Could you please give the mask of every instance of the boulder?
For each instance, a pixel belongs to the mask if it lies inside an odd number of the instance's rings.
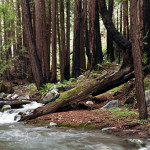
[[[147,106],[150,106],[150,90],[146,90],[145,93],[145,97]]]
[[[16,99],[21,100],[29,100],[30,99],[29,95],[25,95],[27,96],[20,96]]]
[[[100,109],[107,109],[115,107],[119,107],[120,105],[120,101],[118,100],[113,100],[109,102]]]
[[[49,127],[57,126],[57,123],[51,122],[50,121]]]
[[[139,139],[128,139],[126,140],[129,144],[130,145],[133,147],[138,149],[146,146],[146,143],[143,141]]]
[[[13,94],[11,97],[12,100],[16,99],[18,96],[18,94]]]
[[[3,99],[5,97],[5,93],[3,92],[1,93],[0,94],[0,99]]]
[[[4,105],[1,110],[3,112],[9,109],[11,109],[11,106],[9,105]]]
[[[54,89],[51,90],[51,91],[46,94],[46,95],[43,99],[43,103],[46,104],[50,102],[52,102],[56,100],[60,95],[58,92],[58,90],[54,88]]]

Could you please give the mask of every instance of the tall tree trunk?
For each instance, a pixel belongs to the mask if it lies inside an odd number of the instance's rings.
[[[91,41],[92,57],[91,66],[92,68],[96,66],[97,64],[101,64],[103,60],[102,50],[101,43],[100,29],[99,20],[99,13],[98,4],[98,0],[90,0],[90,7],[91,11],[90,9],[91,15],[90,17],[91,21],[91,39],[92,37]]]
[[[65,32],[64,19],[65,15],[64,17],[64,4],[63,0],[60,0],[60,23],[61,37],[61,45],[60,58],[61,56],[60,63],[60,69],[61,81],[62,83],[65,78],[65,73],[66,59],[66,48],[65,41],[66,43],[65,38]]]
[[[66,22],[66,59],[65,74],[65,79],[68,80],[70,79],[70,0],[67,0],[66,5],[66,15],[67,13]]]
[[[45,5],[45,1],[41,0],[34,0],[35,6],[35,19],[36,35],[36,45],[38,53],[38,57],[39,57],[42,68],[42,70],[43,76],[47,83],[48,82],[50,81],[50,61],[49,63],[50,58],[48,57],[50,57],[50,53],[47,52],[49,52],[48,48],[47,39],[47,31],[46,20]]]
[[[81,10],[81,18],[80,33],[80,63],[81,61],[80,66],[82,72],[86,70],[86,65],[85,52],[85,48],[84,41],[85,43],[84,34],[84,16],[83,7]],[[82,2],[83,4],[83,1]]]
[[[49,57],[48,56],[49,70],[50,72],[50,58],[51,54],[50,56],[50,51],[51,45],[50,47],[51,43],[51,21],[52,23],[51,19],[52,21],[51,16],[52,15],[51,11],[52,3],[51,5],[52,0],[48,0],[47,5],[48,9],[47,22],[47,45]],[[50,77],[51,75],[51,71],[49,75]],[[50,78],[49,76],[49,80],[50,82]]]
[[[56,55],[56,8],[57,0],[52,0],[52,15],[53,13],[52,18],[52,63],[51,78],[51,82],[55,83],[57,80],[57,75],[56,71],[57,67],[56,69],[57,65],[56,67],[57,62]]]
[[[107,59],[111,61],[112,63],[115,59],[114,54],[114,49],[112,36],[109,32],[108,30],[107,32]],[[114,0],[109,0],[108,9],[108,13],[111,20],[113,15]]]
[[[125,38],[129,39],[129,27],[128,14],[129,16],[128,11],[128,1],[123,1],[123,34]]]
[[[74,34],[73,49],[73,62],[72,73],[72,77],[76,78],[81,74],[80,65],[80,34],[81,18],[81,0],[75,0],[74,16]]]
[[[88,23],[87,12],[87,8],[88,2],[87,4],[88,0],[83,0],[83,4],[84,18],[84,26],[85,24],[84,29],[85,41],[86,53],[88,60],[89,67],[91,64],[91,56],[89,44],[89,36]]]
[[[134,0],[130,1],[130,3],[131,11],[130,9],[131,21],[131,29],[132,35],[131,33],[132,39],[131,37],[132,43],[132,51],[133,55],[134,69],[136,90],[137,102],[139,110],[139,115],[140,119],[147,119],[148,115],[147,113],[147,109],[145,97],[144,92],[144,84],[143,80],[144,80],[142,64],[141,47],[142,49],[141,45],[143,45],[141,39],[141,32],[143,28],[143,16],[141,16],[143,10],[141,9],[143,6],[143,1],[137,0]]]
[[[39,61],[36,48],[35,40],[33,36],[33,32],[31,20],[31,16],[29,2],[28,0],[22,0],[23,17],[24,25],[25,35],[27,43],[27,46],[29,50],[29,53],[31,65],[34,79],[37,87],[38,88],[44,84],[44,82],[42,72],[40,61]]]

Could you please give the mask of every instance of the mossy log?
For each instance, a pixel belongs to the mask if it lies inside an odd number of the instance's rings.
[[[100,78],[90,81],[86,81],[82,84],[72,89],[61,94],[59,98],[54,102],[46,104],[46,105],[41,107],[34,110],[33,113],[27,116],[24,116],[20,121],[30,120],[36,118],[36,117],[51,113],[53,113],[67,106],[69,107],[69,106],[81,101],[89,97],[89,95],[93,95],[94,96],[102,93],[111,89],[124,83],[128,81],[132,78],[134,77],[134,73],[133,73],[131,68],[129,67],[110,75],[108,75],[108,74]]]

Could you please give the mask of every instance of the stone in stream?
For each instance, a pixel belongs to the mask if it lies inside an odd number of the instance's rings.
[[[29,100],[30,99],[29,95],[25,95],[27,96],[20,96],[16,99],[21,100]]]
[[[118,100],[113,100],[109,102],[100,109],[107,109],[115,107],[119,107],[120,105],[120,101]]]
[[[49,92],[48,92],[44,98],[43,99],[43,103],[46,104],[50,102],[52,102],[56,100],[60,95],[58,92],[59,91],[55,88],[53,89]]]
[[[48,127],[58,126],[57,125],[57,123],[51,122],[50,123]]]
[[[3,112],[7,110],[11,109],[11,106],[9,105],[4,105],[1,110]]]
[[[13,100],[17,98],[18,96],[18,94],[14,94],[11,96],[11,100],[12,98]]]
[[[125,141],[129,142],[127,143],[133,147],[138,149],[146,146],[146,143],[143,141],[139,139],[128,139]]]
[[[3,92],[1,93],[0,94],[0,99],[3,99],[5,97],[5,93]]]
[[[102,146],[99,150],[114,150],[110,148],[111,147],[106,146]],[[97,150],[97,149],[96,148],[96,150]]]

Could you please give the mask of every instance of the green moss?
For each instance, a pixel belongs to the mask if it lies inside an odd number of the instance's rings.
[[[119,86],[112,89],[108,91],[107,92],[107,93],[114,92],[114,93],[122,89],[123,88],[123,84]]]
[[[61,123],[63,124],[58,124],[58,127],[64,127],[77,128],[81,128],[92,129],[96,129],[101,128],[99,126],[95,126],[92,124],[81,123],[76,125],[74,125],[71,123]]]
[[[149,78],[145,78],[144,80],[144,84],[145,90],[148,90],[150,87],[150,79]]]
[[[61,100],[69,97],[77,94],[81,91],[84,90],[84,86],[78,86],[80,87],[76,87],[68,91],[61,93],[60,96],[56,101],[60,101]]]
[[[110,113],[112,119],[117,120],[115,119],[119,120],[118,119],[120,120],[123,119],[127,119],[127,120],[135,118],[138,118],[138,113],[133,111],[129,111],[127,108],[121,108],[123,109],[117,108],[109,108],[111,109],[102,110],[100,110],[104,112],[107,113],[105,114]]]

